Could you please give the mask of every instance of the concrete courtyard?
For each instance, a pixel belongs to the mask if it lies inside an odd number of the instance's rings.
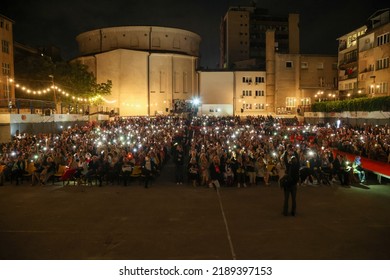
[[[377,185],[372,179],[367,186],[353,186],[347,189],[336,184],[332,186],[299,186],[297,204],[297,215],[285,217],[281,214],[283,199],[283,193],[275,181],[271,186],[260,186],[244,188],[221,188],[217,191],[203,187],[194,188],[190,184],[179,185],[173,184],[172,166],[166,166],[163,174],[146,190],[140,182],[133,182],[127,187],[111,185],[87,187],[84,192],[80,187],[71,185],[63,187],[61,182],[43,187],[32,187],[28,184],[20,186],[8,185],[0,187],[0,259],[16,260],[109,259],[115,260],[128,259],[146,260],[157,259],[201,260],[262,259],[276,260],[285,259],[305,260],[310,259],[329,260],[350,259],[357,260],[390,259],[390,184]]]

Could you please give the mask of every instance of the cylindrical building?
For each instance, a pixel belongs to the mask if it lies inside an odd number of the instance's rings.
[[[90,71],[94,73],[98,83],[105,82],[110,79],[113,84],[111,96],[105,96],[105,107],[118,108],[121,116],[166,114],[175,109],[179,110],[184,103],[198,93],[196,72],[199,56],[199,47],[201,39],[198,34],[185,30],[173,28],[149,26],[121,26],[94,30],[83,33],[76,37],[79,47],[80,55],[76,60],[88,66]]]

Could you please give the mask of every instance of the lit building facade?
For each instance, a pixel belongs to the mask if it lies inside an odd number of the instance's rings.
[[[275,47],[274,34],[274,30],[268,30],[266,33],[267,40],[266,49],[266,96],[267,112],[274,114],[294,114],[301,113],[313,103],[317,101],[325,100],[333,100],[338,98],[337,89],[337,56],[325,55],[319,55],[292,53],[278,53]]]
[[[339,38],[339,52],[338,56],[339,78],[339,90],[341,98],[346,98],[364,96],[372,97],[389,95],[390,71],[390,65],[389,61],[390,53],[390,9],[383,9],[376,12],[368,19],[367,24]]]
[[[287,16],[280,16],[270,15],[266,9],[258,8],[254,6],[248,7],[239,7],[230,7],[222,20],[220,27],[220,67],[224,69],[246,69],[250,68],[254,69],[265,70],[266,62],[266,31],[271,29],[275,31],[275,44],[276,50],[280,53],[299,53],[299,14],[290,14]]]
[[[199,47],[201,39],[199,35],[189,31],[173,28],[146,26],[124,26],[100,29],[79,34],[76,39],[79,45],[80,55],[76,60],[85,65],[94,73],[98,83],[105,82],[110,79],[113,85],[112,94],[104,99],[106,107],[119,108],[120,116],[154,115],[159,114],[167,114],[171,112],[180,112],[192,98],[198,95],[198,79],[196,70],[198,65]]]
[[[266,93],[266,75],[265,71],[200,71],[199,74],[200,89],[201,113],[207,115],[238,115],[242,116],[251,115],[265,115],[269,114]]]
[[[389,61],[390,55],[390,9],[383,10],[380,10],[373,14],[369,19],[366,33],[358,38],[358,56],[359,60],[358,67],[358,89],[361,93],[372,97],[389,95],[390,73],[390,65]]]
[[[14,22],[10,19],[0,14],[0,32],[1,46],[0,59],[1,63],[0,86],[0,100],[2,100],[1,105],[3,107],[8,107],[8,102],[12,102],[15,97],[15,93],[14,88],[9,80],[14,78],[14,58],[13,35],[13,24]]]

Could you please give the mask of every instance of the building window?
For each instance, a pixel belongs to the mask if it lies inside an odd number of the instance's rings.
[[[250,77],[243,77],[242,80],[243,83],[248,83],[248,84],[252,83],[252,78]]]
[[[293,62],[291,61],[286,61],[285,66],[286,64],[286,68],[292,68],[293,66]]]
[[[6,63],[2,63],[2,71],[3,75],[10,75],[10,64]]]
[[[3,88],[4,96],[2,97],[7,98],[10,96],[10,85],[4,84],[3,83]]]
[[[305,98],[301,99],[301,104],[299,105],[306,106],[311,104],[311,98]]]
[[[292,97],[287,97],[286,100],[286,107],[296,107],[296,98]]]
[[[383,94],[387,94],[388,92],[388,83],[379,83],[378,90],[377,88],[378,92],[378,93]]]
[[[248,103],[244,103],[243,105],[243,109],[250,110],[252,109],[252,104]]]
[[[255,104],[255,109],[260,110],[264,110],[265,108],[265,104]]]
[[[383,59],[377,60],[377,64],[376,69],[378,70],[382,69],[389,68],[389,57]]]
[[[252,96],[252,91],[250,90],[243,90],[242,95],[245,96]]]
[[[265,82],[265,78],[263,77],[256,77],[255,80],[256,83],[264,83]]]
[[[377,37],[377,46],[383,45],[389,43],[390,41],[390,33],[387,33],[383,34]]]
[[[183,72],[183,91],[184,93],[188,93],[188,76],[187,72]]]
[[[326,86],[325,85],[325,81],[324,77],[319,77],[319,85],[317,86],[322,87]]]
[[[9,53],[9,42],[4,40],[2,40],[2,52],[5,53]]]
[[[301,62],[301,69],[308,69],[308,62]]]
[[[321,62],[317,64],[317,69],[321,70],[324,69],[324,64],[325,63]]]
[[[255,92],[255,96],[265,96],[264,91],[265,90],[256,90]]]

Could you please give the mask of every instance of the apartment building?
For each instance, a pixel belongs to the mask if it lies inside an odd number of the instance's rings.
[[[221,21],[220,30],[220,67],[224,69],[248,69],[265,70],[265,63],[266,30],[275,30],[275,47],[279,53],[299,53],[299,14],[292,14],[284,16],[270,15],[266,9],[257,8],[256,6],[243,7],[230,7]]]
[[[0,34],[1,46],[0,59],[1,63],[0,82],[0,104],[2,108],[9,106],[12,101],[15,97],[14,86],[13,88],[12,84],[9,79],[12,79],[14,76],[14,58],[13,35],[13,27],[14,21],[6,17],[7,16],[0,15]]]
[[[338,64],[339,72],[339,87],[340,98],[348,98],[366,96],[372,97],[389,95],[390,71],[389,63],[390,51],[390,22],[389,18],[390,12],[388,8],[377,11],[367,19],[367,24],[353,31],[338,38],[339,42]]]

